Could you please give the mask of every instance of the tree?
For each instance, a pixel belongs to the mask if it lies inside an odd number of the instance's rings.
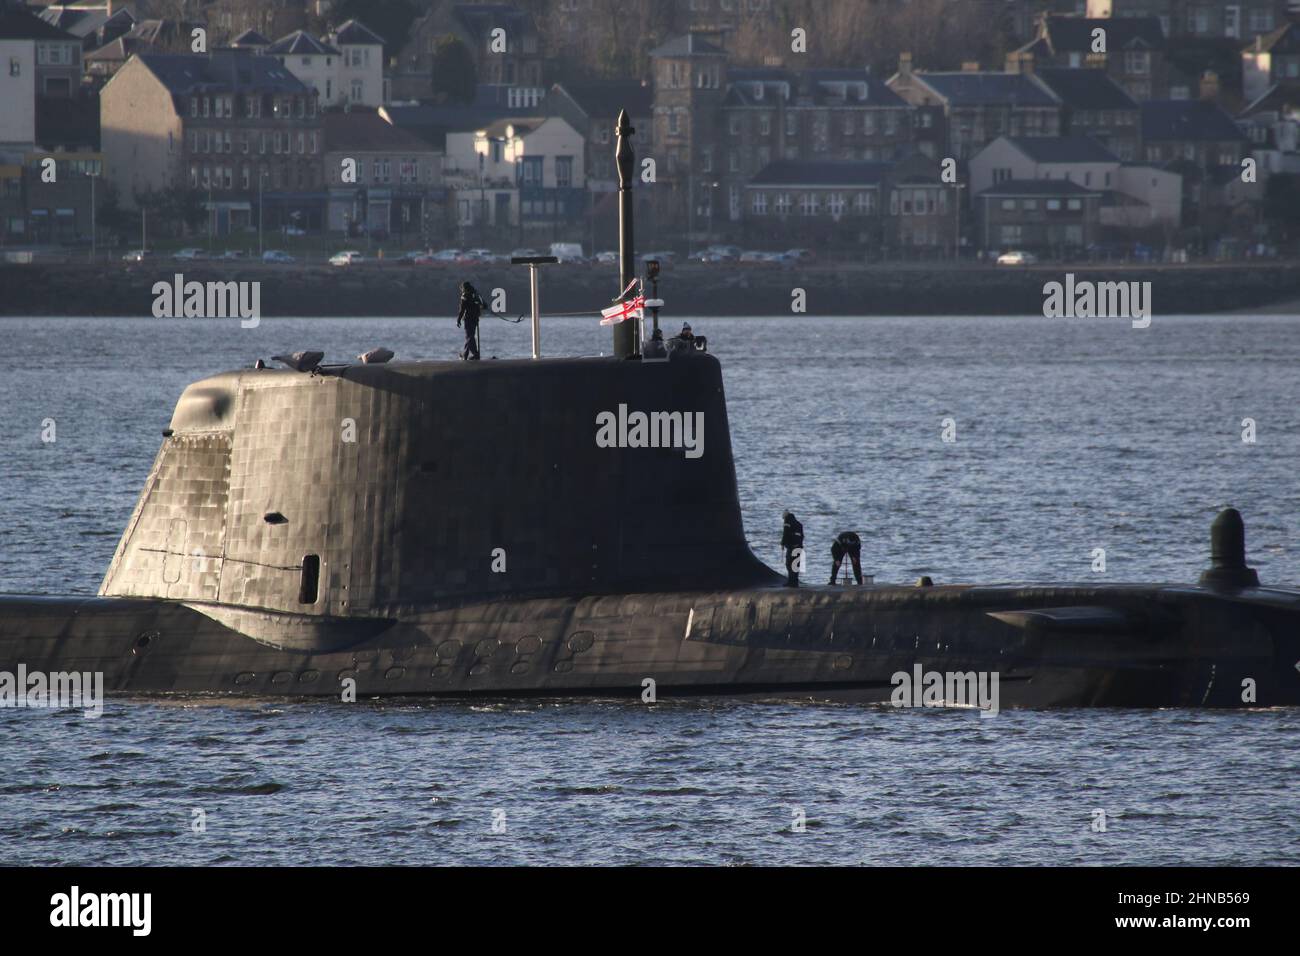
[[[437,39],[433,55],[432,82],[434,96],[441,103],[453,102],[470,103],[474,101],[477,83],[476,65],[469,49],[461,40],[453,35],[443,35]]]

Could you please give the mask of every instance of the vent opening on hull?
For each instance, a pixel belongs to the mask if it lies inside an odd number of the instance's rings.
[[[313,604],[317,602],[320,565],[319,555],[309,554],[303,557],[301,580],[299,596],[299,604]]]

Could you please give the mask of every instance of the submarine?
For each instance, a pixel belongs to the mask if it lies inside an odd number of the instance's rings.
[[[679,348],[658,356],[642,345],[637,321],[617,323],[611,356],[540,358],[536,260],[525,260],[531,271],[534,358],[476,362],[430,361],[325,365],[312,361],[223,372],[189,385],[180,396],[131,517],[95,597],[0,596],[0,671],[99,672],[109,695],[198,694],[300,697],[377,696],[516,697],[641,696],[732,695],[895,704],[900,673],[997,674],[1001,707],[1267,707],[1300,705],[1300,589],[1263,587],[1246,561],[1244,525],[1236,510],[1222,511],[1211,528],[1211,565],[1196,584],[790,586],[753,554],[744,535],[720,360],[705,350]],[[616,127],[620,193],[620,288],[633,279],[631,127],[624,112]]]

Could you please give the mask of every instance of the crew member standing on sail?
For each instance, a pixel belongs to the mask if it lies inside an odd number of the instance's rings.
[[[860,587],[863,582],[860,560],[861,546],[860,537],[854,532],[849,531],[839,534],[833,541],[831,547],[833,566],[830,584],[836,585],[840,569],[845,555],[849,557],[857,583]]]
[[[461,327],[463,322],[465,331],[465,344],[460,354],[461,360],[480,360],[480,354],[477,336],[480,316],[484,304],[472,284],[465,280],[461,286],[457,326]]]
[[[783,529],[781,544],[785,551],[785,564],[788,576],[787,586],[798,587],[798,567],[803,559],[803,549],[804,535],[802,525],[791,512],[787,511],[783,514]]]

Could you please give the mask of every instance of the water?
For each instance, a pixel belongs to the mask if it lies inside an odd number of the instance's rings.
[[[1299,712],[1085,711],[974,714],[719,700],[644,705],[601,701],[311,703],[187,701],[113,702],[98,721],[66,713],[0,710],[0,863],[505,863],[1300,864]],[[884,582],[930,574],[938,581],[1191,580],[1207,562],[1209,521],[1223,505],[1243,510],[1251,561],[1267,584],[1300,584],[1295,462],[1300,461],[1300,320],[1286,317],[1159,318],[1144,332],[1115,321],[1016,319],[823,319],[692,319],[723,362],[746,528],[757,554],[777,565],[781,510],[788,507],[805,522],[816,579],[828,573],[830,536],[848,527],[864,534],[864,564]],[[0,319],[9,354],[0,393],[0,592],[93,593],[128,518],[178,394],[191,379],[284,351],[319,347],[338,360],[384,344],[404,358],[449,358],[458,347],[452,321],[271,319],[250,331],[229,320]],[[543,325],[545,354],[591,354],[609,342],[591,319],[552,319]],[[484,354],[527,355],[528,326],[485,321]],[[1243,418],[1256,421],[1257,443],[1242,443]],[[1095,548],[1105,548],[1106,573],[1092,572]],[[1107,833],[1092,832],[1095,810],[1107,813]],[[45,419],[53,419],[57,441],[40,441]],[[942,441],[944,418],[955,423],[956,442]],[[193,833],[194,812],[203,811],[207,832]],[[807,832],[791,830],[799,810]]]

